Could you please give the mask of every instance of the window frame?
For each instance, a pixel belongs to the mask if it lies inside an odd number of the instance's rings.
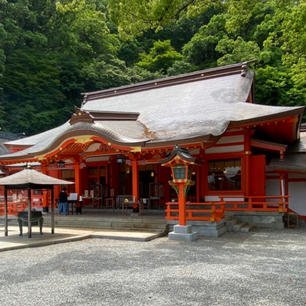
[[[205,172],[206,176],[205,183],[205,195],[208,196],[232,195],[244,195],[245,185],[244,179],[245,180],[244,162],[244,158],[243,154],[239,153],[234,153],[236,154],[227,154],[217,155],[213,154],[212,156],[206,156],[206,167]],[[241,171],[241,187],[240,189],[228,190],[209,190],[208,177],[208,162],[215,161],[229,160],[230,159],[240,159]]]

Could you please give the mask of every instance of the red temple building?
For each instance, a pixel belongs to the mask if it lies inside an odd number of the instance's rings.
[[[176,144],[201,163],[196,166],[190,165],[190,178],[193,182],[186,191],[186,221],[201,233],[205,224],[219,224],[213,235],[221,234],[224,230],[218,230],[226,216],[232,216],[256,226],[266,225],[270,222],[281,226],[283,215],[292,211],[302,217],[306,215],[306,187],[305,133],[301,133],[300,128],[304,107],[283,107],[258,104],[254,103],[254,73],[248,69],[248,62],[245,62],[106,90],[85,93],[82,104],[65,124],[39,134],[4,143],[11,153],[0,156],[0,164],[11,172],[22,163],[30,163],[44,173],[58,178],[75,181],[69,191],[82,196],[83,205],[105,208],[121,208],[127,203],[139,204],[143,211],[155,209],[164,210],[168,224],[176,224],[178,220],[177,192],[169,183],[172,179],[171,168],[161,166],[161,161],[168,158]],[[48,196],[44,192],[36,195],[36,205],[48,206]]]

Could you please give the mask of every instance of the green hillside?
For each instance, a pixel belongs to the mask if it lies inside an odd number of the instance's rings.
[[[252,67],[256,72],[256,102],[271,105],[305,105],[306,71],[305,49],[306,45],[306,1],[274,0],[171,0],[20,0],[0,0],[0,126],[2,130],[30,135],[52,128],[66,121],[71,115],[74,105],[79,106],[82,100],[81,92],[98,90],[191,71],[253,59],[258,59]]]

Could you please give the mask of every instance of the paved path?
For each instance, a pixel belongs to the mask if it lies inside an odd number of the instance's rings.
[[[161,235],[157,233],[135,231],[103,230],[90,229],[62,228],[55,227],[55,235],[51,234],[51,227],[43,227],[44,234],[40,235],[37,227],[32,227],[32,238],[27,238],[27,227],[24,227],[25,231],[22,237],[19,236],[19,227],[10,225],[9,227],[8,236],[4,236],[4,226],[0,227],[0,252],[5,251],[24,248],[44,246],[54,244],[70,242],[91,238],[98,238],[122,240],[139,241],[148,241],[156,238]]]
[[[305,229],[287,229],[279,231],[258,230],[251,233],[228,233],[218,238],[204,238],[191,243],[169,241],[164,237],[147,242],[104,239],[91,239],[36,248],[29,248],[4,252],[0,253],[0,305],[21,305],[80,306],[84,305],[131,306],[163,305],[178,306],[200,305],[211,306],[305,306],[306,262],[306,240]]]

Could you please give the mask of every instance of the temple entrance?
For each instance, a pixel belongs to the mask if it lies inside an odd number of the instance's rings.
[[[139,190],[140,198],[149,198],[150,194],[150,184],[155,182],[154,172],[149,170],[139,171]]]

